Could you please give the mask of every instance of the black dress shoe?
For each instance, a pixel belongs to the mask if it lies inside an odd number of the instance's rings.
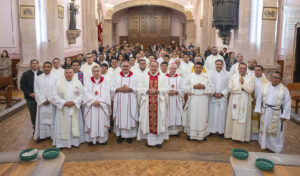
[[[160,144],[154,146],[157,148],[161,148],[163,146]]]
[[[130,144],[133,142],[132,139],[133,138],[127,138],[127,143]]]
[[[88,146],[93,146],[94,145],[93,142],[88,142]]]
[[[117,140],[117,143],[120,144],[122,143],[124,139],[123,138],[122,139],[120,135]]]
[[[150,148],[151,146],[147,144],[149,143],[146,142],[146,146]]]
[[[174,136],[179,137],[180,137],[180,133],[179,133]]]
[[[189,135],[188,137],[187,135],[187,140],[190,141],[191,140]]]
[[[37,139],[37,143],[39,143],[45,140],[46,139]]]

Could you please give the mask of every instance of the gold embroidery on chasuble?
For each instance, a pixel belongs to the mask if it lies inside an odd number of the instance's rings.
[[[157,120],[158,102],[158,95],[149,95],[149,125],[150,133],[157,134]],[[154,89],[158,90],[158,75],[155,76],[149,75],[149,89]]]

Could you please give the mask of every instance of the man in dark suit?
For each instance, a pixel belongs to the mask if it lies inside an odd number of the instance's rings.
[[[20,81],[20,85],[21,89],[24,93],[24,96],[26,100],[29,112],[31,117],[31,121],[33,126],[33,129],[35,129],[35,122],[36,116],[37,104],[35,99],[34,88],[34,81],[37,76],[43,73],[39,69],[39,61],[35,59],[34,59],[30,61],[30,69],[22,74],[21,80]]]

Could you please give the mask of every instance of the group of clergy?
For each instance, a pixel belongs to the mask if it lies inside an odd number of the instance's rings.
[[[205,140],[208,135],[216,133],[230,139],[243,142],[247,142],[251,140],[258,140],[262,149],[267,149],[277,152],[282,152],[284,137],[284,120],[290,118],[290,110],[291,102],[288,90],[281,82],[282,76],[281,72],[274,72],[269,81],[263,73],[263,67],[256,64],[256,60],[250,60],[247,65],[241,59],[231,67],[230,73],[226,71],[224,58],[214,51],[204,62],[199,58],[192,64],[187,54],[182,58],[172,58],[162,53],[158,59],[153,56],[138,55],[120,63],[115,58],[111,62],[111,68],[105,62],[100,65],[94,63],[91,54],[87,54],[86,63],[80,66],[77,61],[72,61],[72,67],[63,69],[60,66],[60,60],[56,58],[51,62],[43,62],[43,73],[34,79],[34,95],[37,105],[34,139],[40,140],[51,137],[56,148],[70,148],[86,141],[90,145],[98,144],[103,145],[107,144],[110,128],[118,137],[116,142],[121,143],[125,140],[129,143],[133,143],[133,138],[140,140],[146,139],[148,147],[162,147],[163,141],[169,139],[169,135],[174,135],[179,137],[182,130],[187,134],[187,140]]]

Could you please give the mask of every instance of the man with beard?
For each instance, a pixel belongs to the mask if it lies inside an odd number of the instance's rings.
[[[248,67],[247,72],[249,75],[254,76],[254,70],[257,64],[257,61],[254,59],[250,59],[248,62]]]
[[[206,58],[205,65],[204,65],[206,69],[207,73],[208,72],[211,70],[215,69],[215,64],[216,60],[222,60],[223,62],[224,63],[225,63],[224,59],[220,54],[219,56],[218,51],[216,47],[213,47],[212,50],[212,54]],[[226,69],[224,65],[223,67],[224,71]]]

